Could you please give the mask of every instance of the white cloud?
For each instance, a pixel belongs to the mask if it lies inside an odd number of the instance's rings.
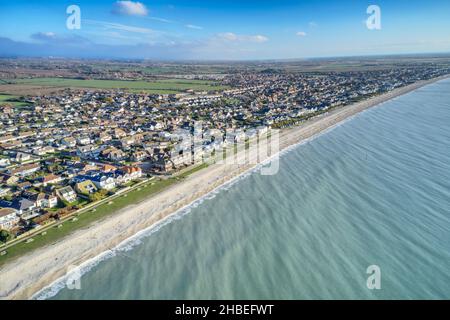
[[[40,32],[33,34],[32,37],[33,38],[37,40],[43,40],[54,39],[56,38],[56,34],[53,32]]]
[[[204,28],[196,25],[188,24],[184,26],[191,29],[201,30]]]
[[[163,18],[155,17],[148,17],[148,19],[154,20],[159,22],[168,23],[175,23],[174,21]]]
[[[135,33],[146,34],[153,34],[160,33],[160,31],[158,31],[151,29],[139,27],[137,27],[115,23],[101,21],[91,20],[86,19],[82,21],[87,24],[92,25],[99,26],[107,30],[111,29],[129,32]]]
[[[318,24],[316,22],[312,21],[311,22],[310,21],[308,25],[310,28],[314,28],[318,26]]]
[[[225,33],[218,34],[218,37],[221,39],[229,41],[236,41],[238,40],[238,36],[236,34],[229,32]]]
[[[141,16],[145,16],[148,14],[148,10],[144,4],[140,2],[126,1],[116,1],[113,8],[113,13],[121,15]]]
[[[261,35],[238,35],[234,33],[230,32],[226,32],[228,33],[222,33],[217,35],[218,38],[226,41],[237,42],[253,42],[260,43],[268,41],[269,39],[268,37]]]
[[[255,42],[265,42],[269,40],[266,36],[260,35],[254,35],[256,36],[251,36],[250,39],[251,40]]]
[[[307,33],[303,31],[300,31],[295,34],[300,37],[304,37],[307,36]]]

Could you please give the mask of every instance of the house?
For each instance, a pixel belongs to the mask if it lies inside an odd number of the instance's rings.
[[[114,131],[113,135],[116,139],[120,139],[124,137],[126,137],[126,135],[127,135],[125,131],[119,128],[116,128]]]
[[[51,146],[45,146],[41,148],[41,150],[44,154],[48,154],[53,153],[55,152],[55,148],[54,148]]]
[[[58,204],[58,199],[55,195],[51,194],[42,194],[42,193],[40,194],[41,206],[43,208],[53,208],[57,206]]]
[[[112,161],[121,161],[125,159],[126,158],[126,154],[121,150],[112,147],[102,151],[101,154],[104,157]]]
[[[142,169],[138,167],[125,166],[119,169],[126,174],[128,174],[131,180],[138,179],[141,177],[142,177]]]
[[[41,208],[53,208],[57,206],[58,202],[58,200],[56,196],[52,194],[41,193],[31,192],[24,192],[23,195],[25,198],[35,203],[36,207]]]
[[[30,160],[31,158],[30,154],[26,153],[18,152],[15,157],[14,160],[16,162],[21,163],[19,162],[24,162]]]
[[[91,180],[95,185],[98,189],[112,190],[116,187],[116,183],[115,179],[111,175],[105,174],[98,174],[91,177]]]
[[[99,138],[98,139],[101,143],[105,143],[111,141],[112,139],[111,135],[110,135],[107,133],[103,132],[99,134]]]
[[[61,200],[66,202],[71,203],[75,202],[77,199],[77,195],[75,191],[69,186],[67,186],[56,190],[56,194]]]
[[[50,184],[56,184],[62,181],[63,179],[59,176],[52,174],[50,174],[43,177],[39,178],[39,182],[42,183],[43,186],[46,186]]]
[[[76,139],[72,137],[66,137],[61,140],[61,145],[65,146],[66,147],[72,148],[76,146]]]
[[[115,172],[115,176],[118,183],[123,184],[127,183],[133,180],[139,179],[142,175],[142,169],[138,167],[136,167],[124,166]]]
[[[82,145],[87,145],[91,143],[91,139],[87,136],[81,136],[76,139],[77,143],[77,144]]]
[[[77,148],[77,156],[79,156],[81,158],[87,159],[91,158],[95,158],[99,156],[102,150],[102,148],[96,145],[84,145]]]
[[[127,136],[129,137],[125,137],[120,140],[120,141],[122,148],[126,148],[134,144],[135,142],[135,140],[133,136]]]
[[[32,184],[28,181],[22,181],[24,182],[20,182],[16,184],[17,189],[22,190],[26,190],[31,188],[32,186]]]
[[[19,179],[20,178],[16,176],[12,176],[4,173],[0,173],[0,184],[5,184],[9,186],[12,186],[18,183]]]
[[[40,165],[36,163],[34,163],[25,165],[12,169],[8,170],[8,172],[12,175],[21,176],[23,177],[28,176],[40,170]]]
[[[20,220],[16,210],[12,208],[0,208],[0,230],[10,230],[17,226]]]
[[[124,160],[126,158],[126,154],[121,150],[115,150],[111,152],[110,152],[108,156],[108,160],[109,159],[116,162]]]
[[[0,207],[14,209],[20,217],[20,218],[24,220],[28,220],[33,218],[39,215],[35,202],[34,202],[22,197],[20,197],[11,201],[1,200],[0,203]]]
[[[87,195],[92,194],[98,191],[98,190],[94,183],[90,180],[85,180],[81,182],[75,184],[75,191],[81,194]]]
[[[137,162],[145,160],[147,157],[147,153],[144,151],[136,151],[132,154],[131,159],[131,160]]]
[[[0,167],[6,167],[10,165],[11,163],[9,159],[5,158],[1,158],[0,161]]]
[[[105,173],[113,172],[117,170],[117,168],[115,166],[107,164],[103,164],[100,166],[100,170]]]
[[[8,188],[0,187],[0,197],[4,197],[4,196],[8,195],[9,191],[10,193],[10,188]]]

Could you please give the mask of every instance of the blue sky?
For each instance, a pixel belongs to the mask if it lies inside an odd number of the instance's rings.
[[[162,1],[122,1],[100,0],[42,1],[0,0],[0,55],[51,56],[94,58],[143,58],[164,60],[193,59],[225,60],[256,59],[284,59],[316,57],[441,52],[450,52],[450,0],[374,0],[370,1],[354,0],[240,1],[186,1],[182,0]],[[81,30],[69,30],[66,26],[66,7],[76,4],[81,8]],[[364,23],[368,17],[366,10],[373,3],[381,8],[381,30],[369,30]]]

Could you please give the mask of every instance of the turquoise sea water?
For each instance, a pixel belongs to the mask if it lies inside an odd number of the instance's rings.
[[[181,217],[141,237],[92,267],[81,279],[81,290],[58,289],[58,284],[40,296],[58,299],[368,299],[450,298],[450,81],[441,81],[386,103],[361,114],[349,121],[282,156],[279,173],[273,177],[254,173],[209,197]],[[366,284],[366,267],[376,264],[381,268],[381,290],[368,290]]]

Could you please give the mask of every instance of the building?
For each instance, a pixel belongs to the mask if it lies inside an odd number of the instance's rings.
[[[80,194],[87,195],[92,194],[98,191],[98,189],[95,185],[91,180],[85,180],[81,182],[75,184],[75,191]]]
[[[20,220],[16,210],[12,208],[0,208],[0,230],[10,230],[17,226]]]
[[[121,175],[121,183],[125,183],[138,179],[142,177],[142,169],[138,167],[135,167],[125,166],[116,171],[118,172],[117,173]]]
[[[92,176],[91,175],[90,179],[98,189],[113,190],[116,186],[116,182],[114,178],[111,174],[97,174]]]
[[[31,175],[36,172],[40,170],[40,165],[36,163],[31,163],[33,164],[24,165],[14,169],[9,170],[9,173],[12,175],[16,175],[24,177],[27,176]]]
[[[34,202],[22,197],[18,198],[16,198],[12,201],[8,201],[4,200],[0,201],[0,207],[9,208],[14,209],[20,217],[20,218],[24,220],[28,220],[33,218],[39,215],[35,202]]]
[[[56,184],[62,181],[63,179],[59,176],[52,174],[50,174],[40,178],[39,181],[44,186],[46,186],[50,184]]]
[[[61,200],[66,202],[71,203],[75,202],[77,199],[77,195],[75,191],[69,186],[67,186],[60,189],[56,190],[56,194]]]

